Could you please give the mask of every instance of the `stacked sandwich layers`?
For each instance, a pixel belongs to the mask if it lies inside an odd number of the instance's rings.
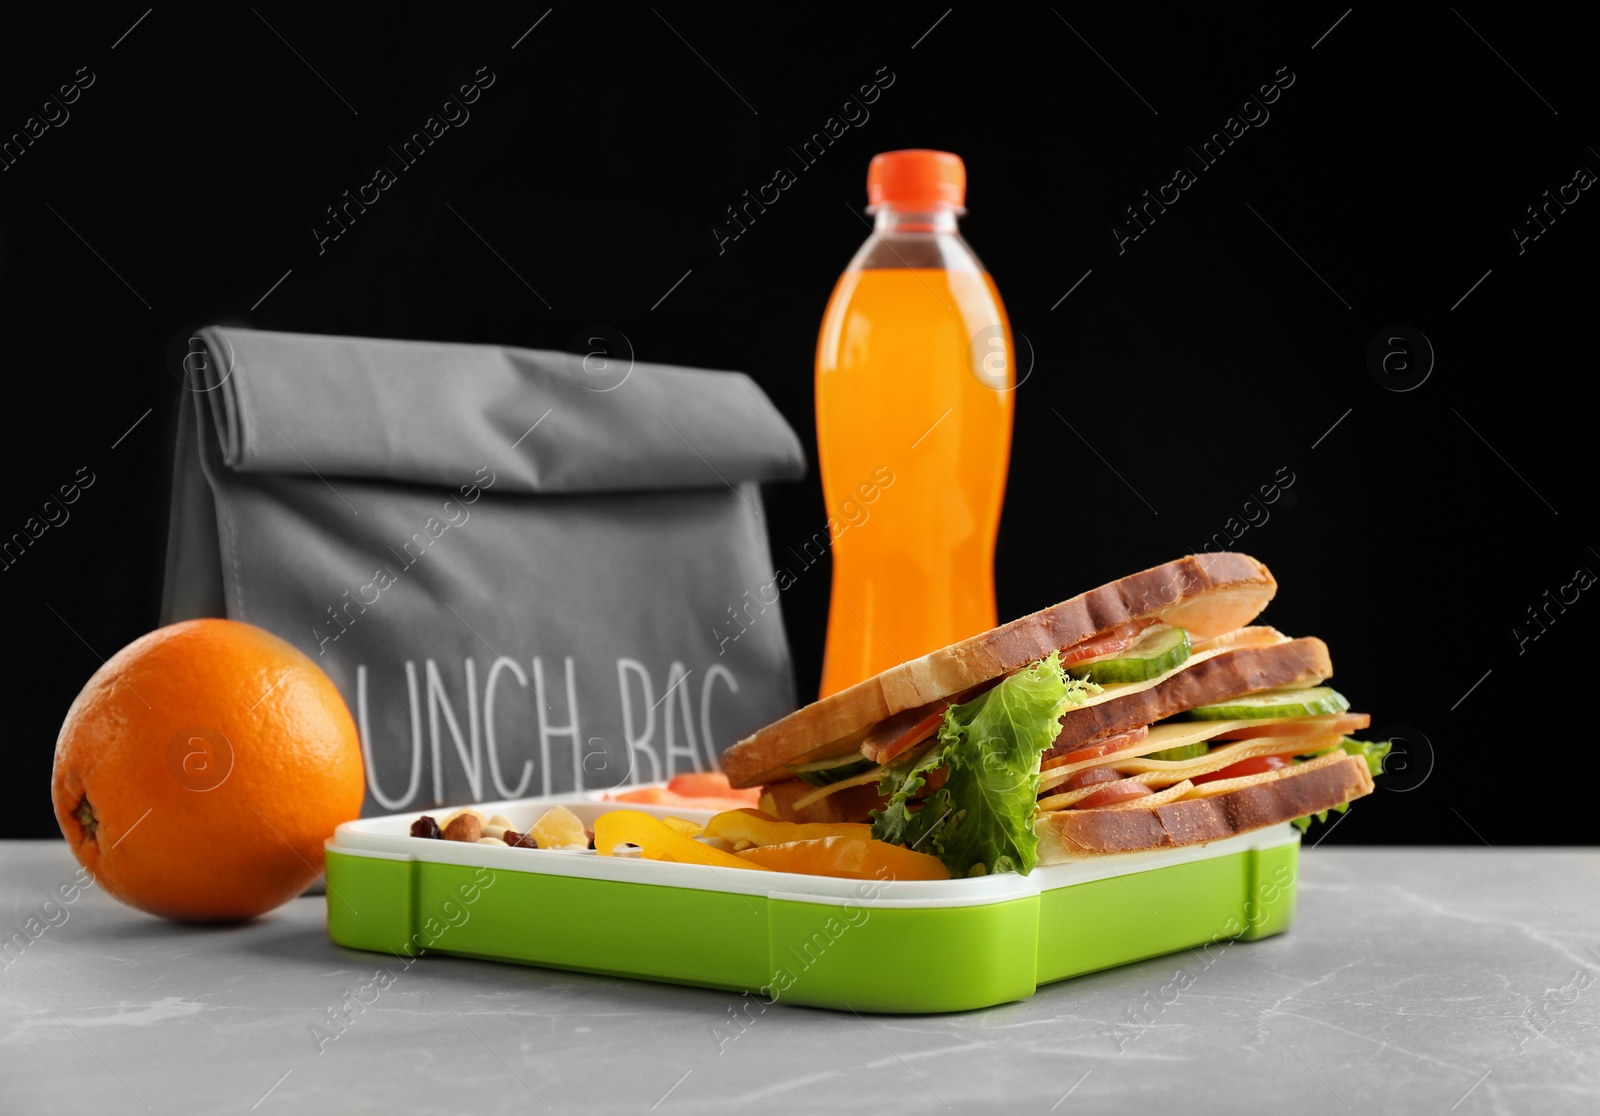
[[[1369,792],[1386,748],[1349,737],[1370,723],[1324,683],[1333,674],[1327,647],[1315,638],[1294,639],[1253,621],[1277,591],[1270,571],[1247,555],[1224,553],[1186,557],[1146,570],[905,664],[800,710],[731,747],[722,761],[734,787],[763,786],[762,809],[786,820],[872,821],[875,836],[939,855],[955,877],[1000,870],[1028,871],[1039,861],[1201,843],[1338,808]]]

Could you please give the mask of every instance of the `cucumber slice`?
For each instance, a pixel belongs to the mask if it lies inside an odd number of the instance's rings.
[[[1161,750],[1141,758],[1165,761],[1182,761],[1197,758],[1206,754],[1210,746],[1209,741],[1198,741],[1189,744]]]
[[[799,765],[789,765],[788,769],[803,781],[812,786],[821,787],[863,774],[879,765],[857,753],[842,755]]]
[[[1073,677],[1099,684],[1138,682],[1157,677],[1186,661],[1191,655],[1191,644],[1187,631],[1181,628],[1165,628],[1148,634],[1136,642],[1125,655],[1090,663],[1070,665],[1065,670]]]
[[[1332,715],[1347,711],[1350,707],[1347,698],[1330,687],[1320,686],[1302,689],[1268,691],[1244,696],[1224,702],[1194,707],[1181,716],[1187,719],[1209,720],[1258,719]]]

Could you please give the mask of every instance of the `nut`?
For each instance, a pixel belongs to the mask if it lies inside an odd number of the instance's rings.
[[[476,844],[504,847],[506,846],[506,842],[497,838],[491,837],[481,837],[476,840]]]
[[[458,813],[443,827],[443,835],[445,840],[464,842],[475,842],[484,836],[481,817],[475,812],[463,811]]]
[[[488,818],[485,824],[485,828],[490,831],[497,831],[501,829],[514,828],[513,823],[503,815],[495,814]]]

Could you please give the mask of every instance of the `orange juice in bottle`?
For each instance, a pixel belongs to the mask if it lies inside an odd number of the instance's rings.
[[[821,691],[823,697],[900,663],[997,625],[992,559],[1007,474],[1013,414],[1012,338],[1003,303],[989,274],[957,231],[957,218],[964,210],[965,168],[958,155],[910,149],[876,155],[868,171],[868,199],[875,230],[840,277],[825,313],[816,354],[816,408],[820,469],[833,543],[833,579]]]

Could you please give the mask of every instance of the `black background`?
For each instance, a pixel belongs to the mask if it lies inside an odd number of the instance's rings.
[[[101,658],[157,624],[176,382],[165,367],[168,341],[198,323],[563,349],[591,324],[622,330],[641,359],[749,371],[815,451],[811,392],[815,334],[835,276],[863,239],[864,169],[874,152],[917,145],[958,151],[970,170],[968,238],[991,270],[1037,364],[1017,397],[1016,436],[996,573],[1003,619],[1205,545],[1282,466],[1295,483],[1235,545],[1269,563],[1283,587],[1265,619],[1331,644],[1340,687],[1384,729],[1407,725],[1415,762],[1332,830],[1329,843],[1588,843],[1580,759],[1589,747],[1587,632],[1600,620],[1593,588],[1520,647],[1511,626],[1584,567],[1600,572],[1590,504],[1596,191],[1587,191],[1520,254],[1510,226],[1583,165],[1597,171],[1592,20],[1574,8],[1359,10],[1325,7],[966,9],[914,8],[557,8],[518,43],[544,6],[205,9],[204,19],[156,9],[118,43],[141,8],[7,12],[0,127],[9,135],[82,65],[96,75],[65,121],[0,176],[0,294],[9,396],[0,535],[17,530],[83,465],[98,480],[0,579],[5,618],[8,803],[0,833],[54,834],[45,782],[60,715]],[[351,230],[319,254],[310,226],[482,66],[496,84]],[[1295,83],[1195,186],[1120,254],[1108,226],[1284,66]],[[895,82],[777,204],[720,254],[709,227],[744,190],[755,188],[882,66]],[[804,693],[815,691],[827,597],[826,572],[803,576],[782,601]],[[1437,354],[1430,378],[1407,393],[1367,367],[1368,342],[1395,323],[1424,332]],[[813,535],[825,520],[816,477],[767,491],[774,551]]]

